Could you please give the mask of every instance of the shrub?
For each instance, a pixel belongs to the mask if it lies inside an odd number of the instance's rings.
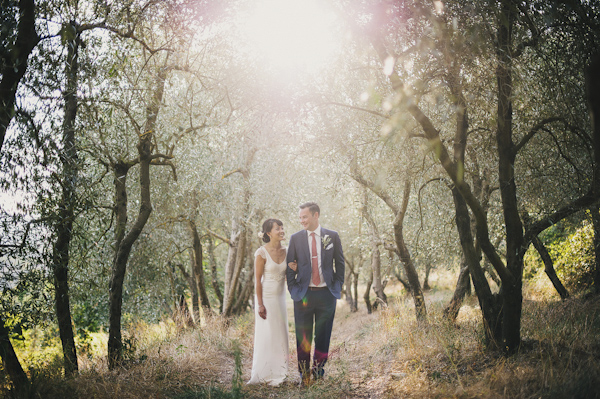
[[[574,292],[581,292],[590,289],[593,285],[593,275],[595,256],[593,245],[593,225],[587,220],[582,223],[580,227],[563,236],[555,234],[546,237],[545,244],[553,260],[555,269],[558,276],[569,291]],[[544,267],[539,255],[532,245],[524,259],[524,279],[531,279],[540,273],[543,273]],[[549,237],[550,241],[546,241]]]

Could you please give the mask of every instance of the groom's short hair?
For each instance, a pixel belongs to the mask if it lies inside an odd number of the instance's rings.
[[[300,205],[299,208],[302,209],[309,208],[309,211],[314,215],[315,213],[319,213],[320,216],[320,209],[317,203],[315,202],[307,202],[305,203]]]

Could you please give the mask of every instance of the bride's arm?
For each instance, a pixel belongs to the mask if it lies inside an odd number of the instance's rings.
[[[258,313],[261,318],[266,319],[267,313],[266,309],[263,303],[262,286],[262,277],[264,272],[265,260],[259,254],[255,258],[255,265],[254,263],[255,271],[255,290],[257,298]]]

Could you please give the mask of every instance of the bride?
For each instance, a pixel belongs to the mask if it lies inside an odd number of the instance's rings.
[[[287,376],[289,347],[288,340],[288,322],[285,295],[286,260],[287,250],[281,243],[284,238],[284,232],[283,223],[276,219],[268,219],[263,223],[262,231],[259,235],[265,243],[255,253],[255,330],[252,371],[248,384],[267,383],[272,386],[280,385]],[[290,264],[290,268],[298,267],[294,264]]]

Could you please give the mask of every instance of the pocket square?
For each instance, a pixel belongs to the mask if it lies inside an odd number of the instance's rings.
[[[327,250],[331,250],[329,249],[333,248],[333,243],[331,243],[324,249]]]

